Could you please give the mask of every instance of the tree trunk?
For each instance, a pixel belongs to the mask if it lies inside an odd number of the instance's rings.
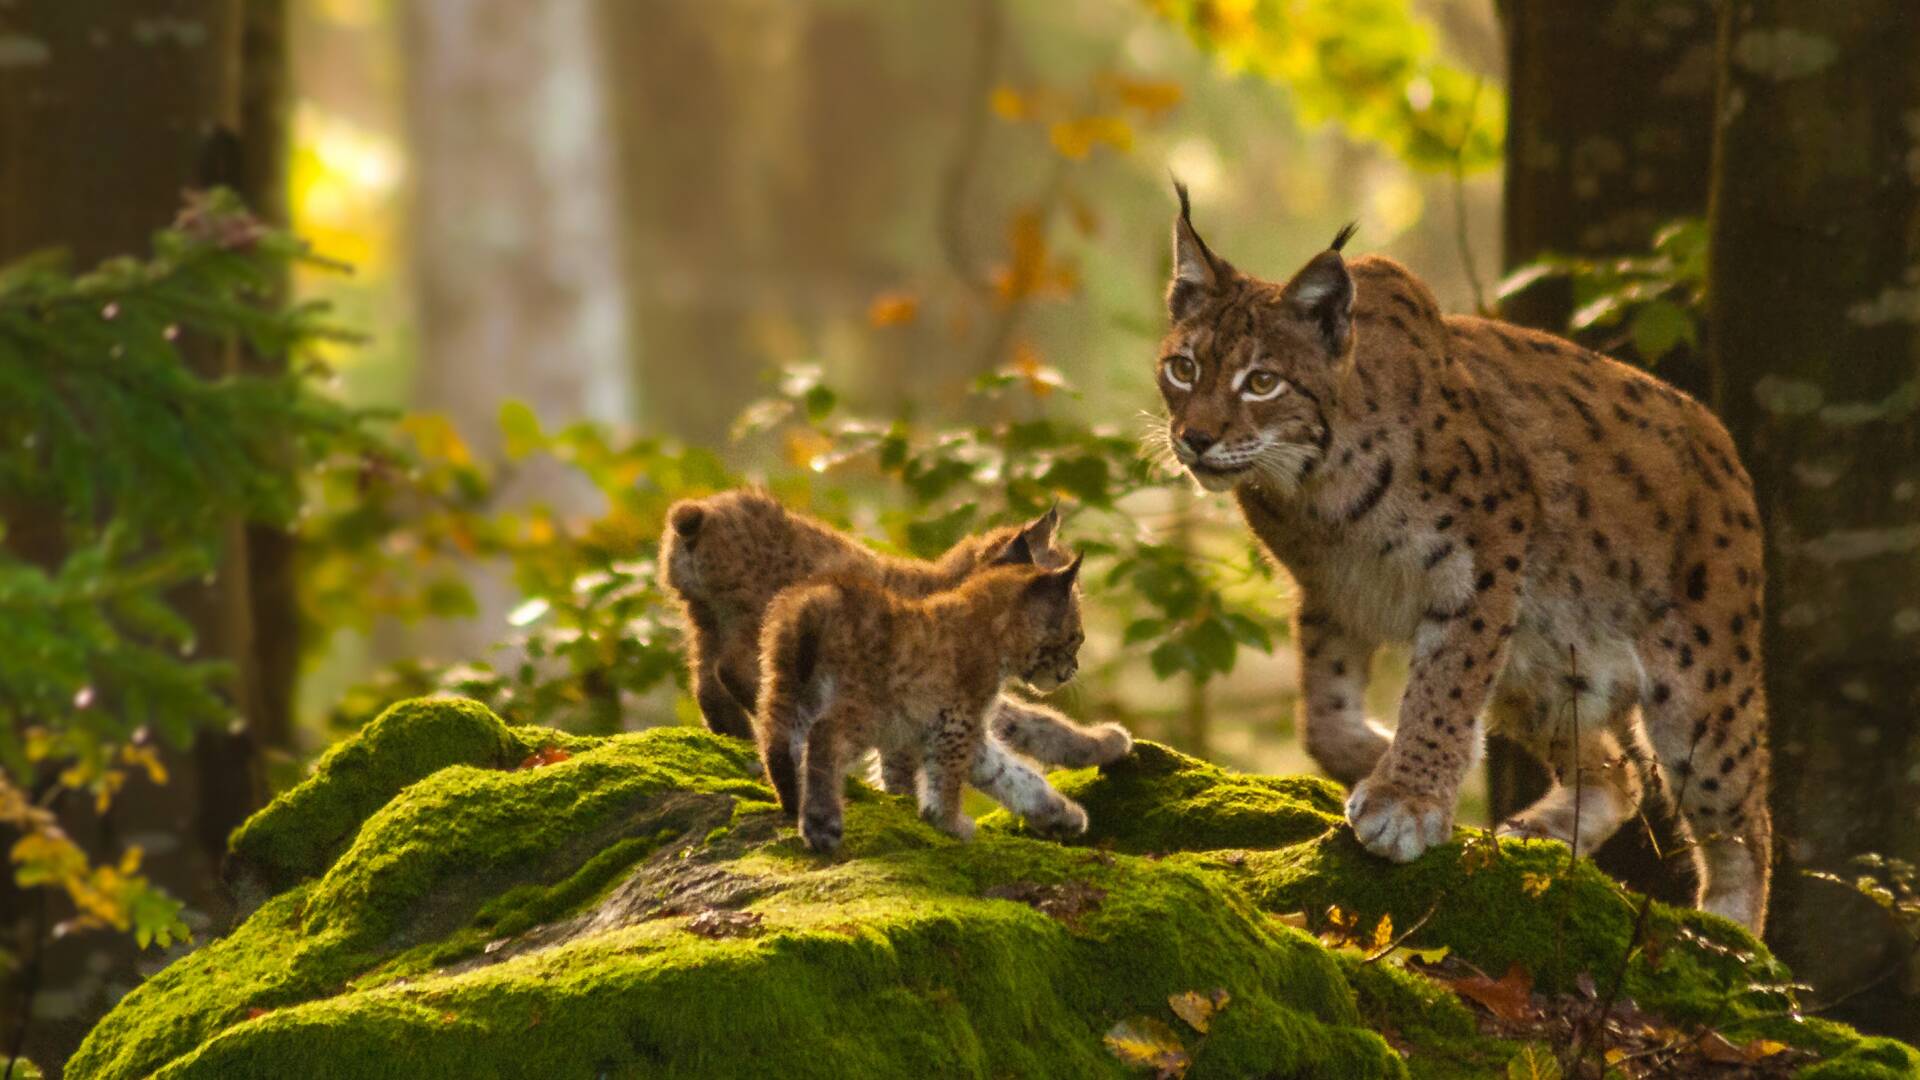
[[[406,106],[414,173],[412,224],[422,335],[415,404],[448,415],[484,458],[500,448],[498,410],[505,399],[523,399],[549,425],[588,419],[617,424],[632,420],[633,405],[618,201],[593,0],[564,0],[532,6],[512,0],[424,0],[404,6],[402,32],[408,55]],[[504,574],[482,573],[475,584],[482,618],[423,629],[432,640],[399,646],[449,659],[482,658],[486,646],[502,637],[513,594]],[[540,501],[563,512],[592,510],[598,501],[584,485],[551,475],[522,475],[504,495],[511,504]],[[698,356],[687,356],[682,371],[699,366]]]
[[[44,248],[63,248],[81,269],[110,256],[146,253],[151,233],[174,218],[185,189],[219,178],[274,220],[283,220],[284,48],[278,17],[283,0],[147,0],[136,7],[95,0],[27,0],[0,22],[0,262]],[[191,752],[168,754],[172,783],[158,790],[142,781],[130,783],[105,819],[70,804],[62,818],[70,833],[96,857],[115,857],[122,842],[145,848],[144,872],[189,906],[189,921],[202,932],[224,923],[229,903],[216,883],[227,831],[259,804],[258,744],[286,739],[293,639],[290,592],[255,588],[254,535],[236,523],[215,582],[178,598],[196,626],[202,656],[230,659],[241,672],[233,700],[244,725],[235,732],[207,732]],[[131,984],[139,957],[130,938],[84,933],[52,942],[40,960],[42,997],[29,1031],[28,1057],[56,1068],[119,986]],[[61,556],[58,529],[32,530],[32,521],[49,519],[8,506],[9,544],[20,554],[51,564]],[[228,365],[234,358],[209,354],[205,364]],[[9,929],[22,929],[9,903]],[[23,942],[19,955],[32,955],[38,946]]]
[[[1879,1030],[1920,1035],[1917,969],[1876,906],[1834,884],[1808,879],[1801,870],[1846,871],[1848,858],[1868,851],[1920,862],[1920,680],[1920,433],[1915,403],[1920,384],[1920,77],[1912,49],[1920,37],[1920,7],[1903,0],[1733,0],[1723,13],[1719,56],[1722,75],[1710,249],[1710,341],[1716,404],[1740,445],[1757,489],[1767,543],[1766,650],[1773,736],[1773,800],[1779,861],[1771,936],[1798,974],[1831,998],[1886,975],[1886,981],[1846,1003],[1846,1015]]]
[[[1662,223],[1706,214],[1712,122],[1714,24],[1707,6],[1695,0],[1609,0],[1576,4],[1548,0],[1505,0],[1500,9],[1507,36],[1510,113],[1505,179],[1504,262],[1509,272],[1549,252],[1594,255],[1645,252]],[[1611,874],[1665,899],[1687,902],[1693,887],[1681,872],[1662,866],[1643,828],[1626,828],[1601,850],[1599,861]],[[1515,812],[1545,792],[1545,772],[1527,754],[1497,742],[1488,753],[1489,799],[1495,822]],[[1539,283],[1502,303],[1503,318],[1563,334],[1573,309],[1572,291],[1563,280]],[[1656,374],[1703,399],[1709,387],[1703,357],[1682,346],[1658,360]],[[1583,343],[1634,363],[1633,351],[1615,327],[1588,335]],[[1670,835],[1662,814],[1655,813],[1663,844]]]

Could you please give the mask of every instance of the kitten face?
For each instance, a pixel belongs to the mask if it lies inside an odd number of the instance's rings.
[[[1048,692],[1071,680],[1077,672],[1077,653],[1084,640],[1079,594],[1076,583],[1081,558],[1076,557],[1066,567],[1039,575],[1027,586],[1021,613],[1027,640],[1032,644],[1016,662],[1016,676],[1037,691]]]

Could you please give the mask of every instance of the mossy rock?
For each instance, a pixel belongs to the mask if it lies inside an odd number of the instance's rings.
[[[1439,1077],[1501,1075],[1518,1046],[1483,1035],[1471,1013],[1438,984],[1387,963],[1365,964],[1276,918],[1340,906],[1371,926],[1381,915],[1488,971],[1519,961],[1548,989],[1619,967],[1639,902],[1551,845],[1449,846],[1406,868],[1361,853],[1340,821],[1338,790],[1320,780],[1239,776],[1148,743],[1112,769],[1055,774],[1092,814],[1096,830],[1076,846],[1030,837],[1003,815],[990,815],[974,843],[960,844],[922,824],[906,801],[857,788],[839,855],[811,855],[776,811],[747,744],[678,727],[594,740],[505,725],[472,703],[436,700],[400,704],[326,756],[311,776],[236,832],[232,850],[269,897],[235,930],[178,960],[124,998],[67,1063],[70,1077],[660,1077],[1129,1076],[1104,1039],[1116,1024],[1165,1025],[1191,1060],[1190,1077]],[[1920,1072],[1920,1054],[1825,1021],[1778,1018],[1781,967],[1735,926],[1654,904],[1644,937],[1660,947],[1626,965],[1625,988],[1644,1008],[1679,1021],[1712,1019],[1731,1038],[1774,1037],[1821,1055],[1808,1075],[1891,1078]],[[1205,1035],[1175,1017],[1171,996],[1227,992]],[[572,755],[535,769],[514,767],[545,744]]]

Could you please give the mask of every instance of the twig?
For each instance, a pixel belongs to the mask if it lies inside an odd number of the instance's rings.
[[[1437,912],[1440,906],[1452,893],[1454,888],[1450,887],[1436,895],[1426,911],[1415,922],[1383,948],[1359,961],[1364,965],[1373,963],[1393,953],[1428,923]]]

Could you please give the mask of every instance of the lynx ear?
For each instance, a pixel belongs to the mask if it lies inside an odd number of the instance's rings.
[[[1335,358],[1343,357],[1351,343],[1354,284],[1340,252],[1357,227],[1350,224],[1339,232],[1330,248],[1313,259],[1288,283],[1283,294],[1285,300],[1316,326],[1330,354]]]
[[[1044,550],[1051,545],[1059,523],[1059,508],[1056,502],[1048,511],[1025,526],[1020,534],[1033,550]]]
[[[993,559],[990,565],[1033,565],[1035,560],[1026,535],[1023,531],[1010,540]]]
[[[670,508],[668,514],[670,525],[679,536],[690,538],[698,532],[704,519],[704,509],[698,505],[690,502],[681,502]]]
[[[1170,315],[1176,322],[1191,313],[1202,297],[1217,291],[1233,270],[1228,264],[1214,256],[1191,223],[1189,197],[1185,185],[1176,180],[1174,184],[1181,210],[1173,228],[1173,272],[1167,296]]]
[[[1027,588],[1036,595],[1064,599],[1071,594],[1083,560],[1083,554],[1077,554],[1066,567],[1044,573],[1036,578]]]

